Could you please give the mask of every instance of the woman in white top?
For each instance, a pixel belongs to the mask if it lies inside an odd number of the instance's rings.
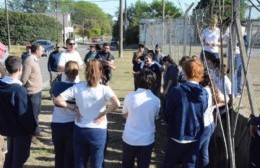
[[[201,168],[205,168],[209,167],[209,158],[208,149],[210,141],[210,139],[214,131],[215,127],[213,113],[214,107],[216,104],[223,103],[223,96],[221,96],[221,92],[220,92],[215,84],[214,80],[212,80],[212,85],[210,82],[210,77],[208,73],[206,72],[204,72],[204,78],[202,82],[199,83],[206,89],[206,90],[208,94],[208,106],[205,112],[204,113],[204,131],[201,137],[199,147],[199,153],[197,162],[196,167]],[[215,93],[217,103],[215,103],[212,91],[211,89],[213,89]]]
[[[218,49],[219,51],[220,41],[220,30],[217,26],[216,28],[217,22],[217,20],[212,18],[208,21],[209,25],[210,26],[205,29],[204,29],[202,33],[203,49],[201,53],[201,59],[204,60],[204,58],[203,54],[205,53],[206,60],[207,59],[217,59],[219,58]]]
[[[52,131],[52,138],[54,146],[55,156],[55,168],[70,168],[74,166],[73,151],[73,130],[75,118],[75,112],[71,111],[70,109],[66,109],[55,105],[53,111],[51,127]],[[62,81],[54,83],[52,91],[53,98],[58,96],[64,91],[75,84],[75,79],[79,72],[79,67],[76,61],[68,61],[65,66],[66,81],[62,82]],[[67,101],[67,103],[70,103],[75,104],[75,101]]]
[[[140,168],[148,168],[150,164],[150,161],[155,139],[155,118],[159,112],[160,106],[160,99],[153,94],[151,90],[152,86],[155,82],[155,74],[149,69],[145,69],[136,75],[136,82],[137,90],[128,94],[125,99],[122,112],[123,112],[123,116],[127,119],[124,130],[122,140],[123,138],[123,155],[122,168],[133,168],[134,166],[135,158],[137,158],[137,166]]]
[[[107,136],[107,121],[106,114],[116,110],[120,103],[117,97],[110,87],[100,84],[102,72],[102,64],[97,60],[92,60],[87,64],[85,74],[87,81],[76,84],[68,89],[55,99],[55,104],[72,110],[76,112],[77,118],[75,122],[73,139],[74,143],[74,150],[75,168],[86,168],[87,166],[88,159],[90,156],[90,168],[102,168],[102,164],[104,159],[104,152]],[[77,105],[71,105],[65,101],[71,99],[75,99]],[[110,106],[106,109],[106,102],[110,100]]]

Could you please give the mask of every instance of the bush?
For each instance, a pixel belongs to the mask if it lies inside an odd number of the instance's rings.
[[[28,43],[33,42],[38,39],[48,39],[52,41],[56,41],[57,39],[57,33],[62,31],[62,27],[60,23],[59,23],[54,19],[44,15],[40,14],[33,14],[17,12],[13,12],[9,11],[9,18],[10,36],[11,44],[18,44],[23,45]],[[5,13],[4,10],[0,10],[0,35],[1,33],[0,39],[3,43],[7,44],[7,34]]]

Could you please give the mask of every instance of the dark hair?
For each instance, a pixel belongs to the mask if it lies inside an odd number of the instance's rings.
[[[5,66],[7,70],[9,73],[9,74],[13,74],[17,72],[20,67],[21,69],[22,65],[22,59],[20,57],[14,56],[9,56],[5,61]]]
[[[95,47],[96,50],[102,50],[101,46],[98,44],[96,44]]]
[[[164,56],[162,60],[163,63],[168,62],[172,64],[176,64],[175,63],[171,57],[170,55],[166,55],[168,56]]]
[[[65,68],[64,72],[69,80],[73,80],[73,82],[76,78],[76,77],[79,73],[79,66],[77,62],[75,61],[69,61],[65,64]]]
[[[31,52],[34,53],[42,46],[40,44],[36,43],[35,45],[34,43],[31,47]]]
[[[101,79],[102,75],[103,68],[102,63],[98,60],[94,60],[96,59],[92,60],[91,60],[87,63],[85,73],[86,80],[87,82],[90,87],[94,87],[97,86]]]
[[[153,57],[151,58],[154,58],[155,52],[153,50],[149,50],[148,49],[147,54],[149,54]]]
[[[66,44],[68,44],[72,41],[73,41],[75,40],[71,38],[67,38],[66,40]]]
[[[188,59],[192,59],[188,56],[183,56],[179,61],[179,66],[183,66],[184,62],[188,60]]]
[[[109,46],[110,48],[110,44],[109,43],[105,43],[104,42],[103,47],[105,46]]]
[[[152,89],[155,87],[156,81],[156,75],[151,69],[145,68],[144,69],[140,71],[140,73],[136,75],[136,84],[137,88]]]
[[[215,102],[213,93],[212,92],[212,97],[211,97],[213,104],[215,104],[223,102],[220,97],[219,89],[218,89],[217,85],[216,85],[214,80],[211,80],[212,84],[211,86],[210,79],[210,76],[207,71],[204,71],[204,74],[203,79],[200,83],[203,87],[210,86],[208,87],[212,87],[213,91],[214,90],[216,97],[216,102]]]

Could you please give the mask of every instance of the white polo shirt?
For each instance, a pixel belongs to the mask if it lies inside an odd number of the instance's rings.
[[[75,98],[76,104],[77,105],[82,116],[81,120],[80,122],[76,121],[75,122],[76,125],[82,128],[97,128],[106,129],[107,127],[107,119],[104,120],[99,124],[94,123],[94,121],[98,116],[100,113],[105,111],[106,107],[106,102],[111,99],[115,95],[111,88],[108,86],[103,85],[99,84],[95,87],[89,87],[87,83],[87,82],[84,81],[76,84],[60,94],[64,101]]]
[[[122,112],[124,114],[128,113],[128,118],[127,118],[122,138],[124,142],[130,145],[137,146],[142,146],[149,145],[153,143],[155,138],[155,118],[157,115],[159,111],[160,107],[160,99],[157,97],[149,90],[139,88],[134,92],[132,92],[127,95],[124,101]]]
[[[208,28],[204,29],[202,33],[202,37],[204,41],[210,43],[210,44],[215,43],[217,43],[219,41],[220,37],[220,29],[216,27],[214,31],[213,31]],[[217,46],[212,46],[204,45],[203,47],[205,51],[207,51],[213,53],[218,53],[218,51],[219,47]]]
[[[60,58],[58,63],[58,67],[61,66],[65,67],[65,64],[69,61],[76,61],[80,67],[81,66],[83,65],[83,62],[78,51],[73,51],[73,53],[70,53],[66,51],[65,51],[60,54]],[[66,81],[66,76],[64,72],[62,72],[62,76],[61,81]],[[76,83],[80,81],[79,76],[79,74],[76,78],[75,83],[76,81]]]

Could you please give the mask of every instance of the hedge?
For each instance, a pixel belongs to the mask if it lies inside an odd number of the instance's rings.
[[[36,14],[16,12],[9,11],[9,18],[10,36],[11,44],[18,44],[22,45],[36,41],[38,39],[47,39],[52,41],[56,41],[57,39],[57,32],[61,32],[63,26],[54,19],[49,17],[42,14]],[[4,10],[0,10],[0,41],[4,43],[5,44],[7,44],[7,29],[6,24],[5,11]]]

